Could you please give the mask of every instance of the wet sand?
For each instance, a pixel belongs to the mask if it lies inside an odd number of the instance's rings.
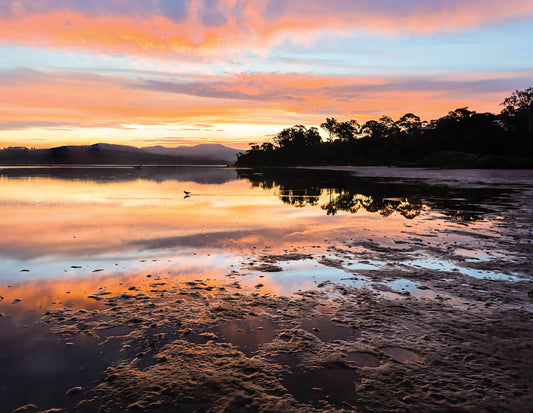
[[[102,284],[84,292],[84,298],[67,306],[57,302],[25,313],[22,322],[15,311],[26,303],[22,290],[8,291],[0,304],[15,310],[0,317],[0,328],[14,331],[1,345],[8,357],[13,357],[5,406],[14,411],[121,412],[126,411],[155,412],[323,412],[525,412],[533,410],[533,286],[530,262],[533,250],[531,210],[507,207],[503,201],[500,210],[491,209],[491,220],[473,223],[451,216],[447,223],[428,220],[385,236],[354,229],[349,238],[338,233],[317,245],[297,246],[284,250],[262,247],[251,249],[239,264],[221,278],[177,278],[165,271],[145,273],[112,286],[102,278]],[[324,269],[331,269],[332,280],[320,278],[284,293],[270,289],[275,279],[299,272],[329,274]],[[39,362],[56,376],[35,377]]]
[[[267,411],[271,412],[348,411],[504,411],[525,412],[533,407],[531,387],[533,380],[533,336],[531,282],[527,280],[493,280],[469,277],[459,271],[425,270],[385,270],[356,271],[375,280],[372,288],[360,288],[323,281],[313,289],[288,296],[262,294],[260,284],[251,291],[241,288],[239,270],[228,274],[226,283],[210,286],[202,280],[179,283],[151,276],[144,285],[131,286],[118,295],[97,291],[90,296],[100,305],[92,310],[62,308],[44,312],[41,319],[66,345],[76,348],[79,337],[88,336],[104,354],[112,355],[101,377],[65,396],[71,404],[69,411],[89,412],[150,411]],[[258,255],[256,265],[260,271],[269,271],[272,265],[309,258],[309,254]],[[381,247],[373,254],[385,254],[394,259],[397,254],[421,251],[415,240],[413,250]],[[337,248],[328,263],[337,266],[349,264],[348,253]],[[518,254],[531,254],[531,243],[512,245]],[[413,290],[401,289],[403,275],[419,286]],[[383,280],[398,281],[398,289],[390,288]],[[525,264],[517,260],[514,271]],[[477,266],[482,269],[487,263],[479,262]]]

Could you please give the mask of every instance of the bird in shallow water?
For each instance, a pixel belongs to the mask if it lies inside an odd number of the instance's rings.
[[[186,190],[182,191],[187,195],[189,196],[191,193],[190,191],[184,191]]]

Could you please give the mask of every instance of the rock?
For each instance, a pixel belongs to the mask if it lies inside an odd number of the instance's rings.
[[[79,393],[83,391],[83,388],[78,386],[76,387],[74,387],[68,390],[67,390],[66,394],[69,395],[74,395]]]
[[[36,405],[32,404],[29,404],[22,406],[12,411],[12,413],[16,413],[29,412],[35,411],[38,409]]]
[[[528,296],[531,298],[533,298],[533,290],[532,290],[528,292]]]

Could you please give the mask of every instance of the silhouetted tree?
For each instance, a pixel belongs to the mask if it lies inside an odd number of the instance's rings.
[[[335,118],[326,118],[326,122],[323,123],[319,126],[324,129],[328,132],[328,142],[332,142],[334,137],[336,136],[336,132],[338,125],[338,123]]]
[[[268,152],[273,151],[274,149],[274,145],[272,143],[268,142],[263,142],[261,146],[261,150]]]
[[[384,115],[379,118],[379,123],[380,123],[389,128],[394,124],[394,122],[392,118],[388,116]]]
[[[434,124],[436,135],[449,142],[446,146],[453,145],[459,142],[466,131],[467,120],[476,112],[469,111],[467,107],[462,108],[458,108],[453,111],[451,111],[446,115],[438,119]]]
[[[328,142],[322,143],[317,129],[298,125],[281,131],[274,139],[274,144],[254,145],[249,152],[238,157],[238,165],[311,165],[316,164],[359,165],[433,166],[442,167],[478,167],[533,168],[533,87],[521,91],[516,91],[501,104],[505,107],[498,116],[491,113],[478,113],[466,107],[457,108],[444,116],[428,123],[412,113],[407,113],[395,122],[390,116],[382,116],[377,120],[370,120],[361,126],[354,120],[340,122],[333,118],[328,118],[320,126],[329,133]]]
[[[372,120],[368,121],[362,126],[361,131],[363,135],[375,139],[382,138],[388,135],[388,125],[379,121]]]
[[[411,133],[421,127],[422,123],[420,118],[412,113],[408,113],[404,115],[398,120],[395,124],[401,132]]]
[[[343,122],[339,122],[334,118],[327,118],[325,122],[320,125],[324,130],[328,131],[329,136],[328,141],[331,142],[336,139],[342,142],[351,142],[355,140],[357,135],[360,131],[360,126],[356,120],[350,120]]]
[[[355,140],[357,135],[360,130],[360,126],[356,120],[351,120],[339,123],[336,130],[336,134],[338,138],[341,142],[351,142]]]
[[[296,125],[290,128],[287,128],[278,133],[274,138],[275,144],[280,148],[292,148],[296,147],[300,148],[311,147],[315,147],[321,143],[321,137],[316,127],[312,127],[308,129],[302,125]]]
[[[514,129],[520,129],[520,123],[525,124],[526,131],[531,135],[533,135],[533,86],[524,90],[515,90],[511,96],[507,98],[500,104],[504,106],[502,113],[504,120],[509,128]]]
[[[458,108],[451,112],[449,112],[448,117],[458,122],[470,118],[474,113],[475,115],[475,111],[472,111],[468,110],[468,107],[464,107],[462,108]]]

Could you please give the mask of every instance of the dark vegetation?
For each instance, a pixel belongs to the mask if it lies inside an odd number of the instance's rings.
[[[355,119],[341,122],[329,117],[320,125],[328,134],[327,140],[323,141],[317,128],[298,125],[283,130],[275,136],[272,143],[253,144],[250,150],[238,156],[237,166],[344,165],[382,165],[460,168],[533,168],[533,86],[523,91],[517,90],[502,102],[503,109],[499,114],[471,112],[467,107],[459,108],[436,120],[424,121],[414,114],[408,113],[395,121],[387,115],[360,125]]]

